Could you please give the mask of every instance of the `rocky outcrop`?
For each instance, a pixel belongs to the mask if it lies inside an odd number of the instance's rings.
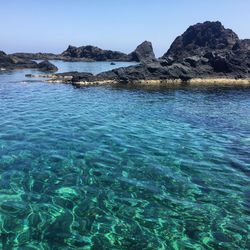
[[[208,52],[212,52],[216,50],[231,50],[238,41],[239,43],[239,38],[232,30],[224,28],[224,26],[219,22],[205,22],[203,23],[199,23],[195,25],[189,27],[181,36],[177,37],[170,47],[170,49],[164,54],[163,58],[172,57],[176,60],[179,60],[189,56],[197,55],[202,56]]]
[[[145,62],[149,62],[156,59],[155,56],[152,45],[152,43],[148,41],[146,41],[141,44],[131,53],[127,55],[127,54],[121,52],[108,50],[103,50],[97,47],[92,46],[88,46],[76,47],[70,45],[60,56],[66,59],[66,60],[75,59],[73,58],[82,59],[96,61],[128,61]]]
[[[61,55],[62,57],[69,58],[78,58],[95,61],[128,61],[129,59],[127,55],[123,53],[116,51],[107,50],[103,50],[97,47],[88,45],[90,46],[83,46],[79,47],[69,46],[66,51],[64,51]]]
[[[232,30],[224,28],[224,26],[219,22],[206,22],[204,23],[200,23],[189,27],[181,36],[177,37],[170,47],[166,54],[161,58],[164,60],[172,61],[172,63],[180,63],[189,67],[194,73],[197,69],[201,72],[199,76],[203,76],[204,68],[210,76],[215,75],[220,75],[240,78],[249,77],[250,49],[250,39],[240,40],[237,35]]]
[[[149,62],[156,60],[156,58],[153,49],[152,43],[148,41],[144,41],[143,43],[138,46],[135,50],[135,51],[128,55],[131,61],[142,62],[146,63]]]
[[[198,77],[200,74],[199,70],[193,69],[187,64],[175,63],[170,65],[166,65],[164,61],[156,61],[158,62],[153,62],[145,64],[141,64],[124,68],[120,68],[110,71],[98,74],[99,75],[95,76],[96,80],[103,80],[101,79],[109,80],[113,79],[118,82],[123,83],[131,83],[143,80],[162,80],[169,79],[173,80],[176,79],[180,79],[184,81],[194,78]],[[202,74],[205,76],[208,76],[211,68],[207,67],[206,69],[204,66]],[[77,78],[73,78],[73,82],[74,80]]]
[[[250,79],[250,61],[249,40],[240,40],[236,34],[231,30],[226,28],[219,22],[207,22],[200,24],[200,23],[190,27],[185,32],[174,41],[170,48],[161,59],[155,60],[154,56],[151,49],[151,44],[147,42],[138,47],[136,51],[129,55],[135,60],[136,56],[142,63],[138,65],[125,68],[121,68],[99,74],[95,76],[84,74],[82,78],[80,73],[73,73],[71,82],[75,83],[84,82],[109,82],[125,84],[130,83],[135,83],[141,81],[173,81],[178,80],[185,83],[193,79],[209,79],[213,78],[223,79],[221,78],[232,79]],[[145,60],[143,55],[144,55],[151,60]]]

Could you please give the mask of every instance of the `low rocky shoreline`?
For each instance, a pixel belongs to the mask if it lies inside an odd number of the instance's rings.
[[[176,87],[182,86],[215,86],[219,85],[220,86],[224,85],[225,86],[245,86],[249,85],[250,87],[250,78],[248,79],[241,79],[219,78],[205,78],[203,79],[199,78],[195,78],[184,82],[180,79],[170,80],[140,80],[136,81],[131,84],[127,84],[132,86],[141,87],[146,86],[167,87],[177,86]],[[72,82],[72,85],[79,86],[79,87],[84,86],[93,86],[104,85],[121,86],[120,82],[116,81],[109,80],[104,81],[88,82]],[[49,80],[45,82],[55,83],[58,82],[64,83],[63,81]]]
[[[47,78],[43,81],[47,83],[52,83],[71,84],[78,87],[95,86],[124,86],[147,87],[171,87],[176,86],[174,87],[187,86],[223,86],[221,85],[228,86],[250,86],[250,78],[239,79],[231,78],[220,77],[214,78],[210,77],[206,78],[193,78],[188,80],[176,79],[168,79],[156,80],[158,79],[151,80],[139,79],[125,84],[118,80],[113,79],[105,80],[106,79],[100,80],[90,80],[86,79],[94,75],[87,73],[85,74],[86,80],[80,80],[78,81],[74,80],[74,74],[78,76],[81,73],[75,73],[71,73],[51,74],[41,74],[35,75],[29,74],[25,77],[34,78]],[[80,76],[83,77],[83,75]]]

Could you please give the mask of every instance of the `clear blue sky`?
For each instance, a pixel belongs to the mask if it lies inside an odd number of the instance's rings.
[[[9,53],[18,51],[31,52],[53,52],[57,53],[62,51],[70,44],[78,46],[91,44],[106,49],[119,50],[125,52],[130,52],[140,43],[145,40],[150,40],[153,44],[156,54],[159,56],[166,52],[174,38],[185,31],[187,27],[198,22],[219,20],[227,27],[232,29],[242,38],[250,38],[250,16],[249,12],[250,8],[250,0],[173,0],[63,0],[1,0],[0,5],[0,26],[1,30],[0,49]]]

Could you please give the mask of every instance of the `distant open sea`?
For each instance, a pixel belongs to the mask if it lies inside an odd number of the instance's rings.
[[[212,87],[185,87],[174,89],[142,89],[103,87],[92,87],[78,88],[64,84],[48,84],[35,79],[25,79],[25,73],[39,73],[34,70],[21,70],[0,73],[0,250],[25,250],[118,249],[146,250],[181,249],[222,249],[250,249],[250,88]],[[52,61],[59,67],[59,71],[87,71],[95,74],[115,67],[131,65],[129,63],[117,63],[112,67],[109,62],[79,62],[75,63]]]

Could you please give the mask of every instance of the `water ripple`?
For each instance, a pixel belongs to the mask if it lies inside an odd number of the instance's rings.
[[[0,248],[5,249],[249,249],[250,197],[249,179],[250,163],[250,109],[250,89],[246,88],[221,89],[199,88],[154,91],[131,89],[97,87],[77,89],[67,85],[48,85],[40,82],[24,83],[16,82],[23,79],[20,72],[0,75],[0,231],[1,235]]]

